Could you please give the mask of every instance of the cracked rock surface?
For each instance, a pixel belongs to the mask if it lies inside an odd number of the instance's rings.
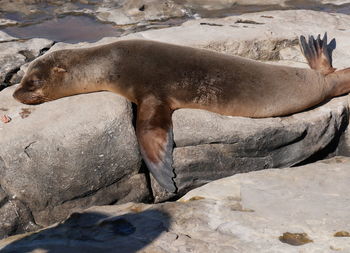
[[[12,94],[15,87],[10,87],[0,92],[0,113],[8,115],[13,119],[9,124],[0,123],[0,185],[5,193],[4,197],[0,194],[0,218],[7,213],[8,201],[17,200],[29,214],[27,221],[20,226],[24,228],[31,222],[42,227],[63,219],[72,212],[92,206],[131,201],[145,201],[153,198],[156,202],[167,200],[174,196],[165,192],[153,179],[148,180],[145,174],[139,174],[141,161],[132,123],[133,116],[130,103],[117,95],[106,92],[95,93],[69,97],[36,106],[27,106],[14,101]],[[217,179],[239,173],[276,167],[289,167],[317,154],[322,157],[335,152],[339,138],[348,123],[348,98],[343,95],[313,109],[287,117],[262,119],[252,119],[237,117],[227,117],[205,111],[184,109],[176,111],[173,116],[175,149],[173,155],[176,180],[181,195],[194,188]],[[338,46],[333,54],[335,67],[340,68],[348,66],[349,53],[345,47],[348,40],[350,19],[347,15],[322,13],[311,11],[274,11],[248,14],[220,19],[206,19],[189,21],[179,27],[135,33],[119,39],[143,38],[196,47],[263,60],[273,64],[307,67],[296,43],[297,36],[301,34],[315,34],[329,31],[329,37],[336,37]],[[106,38],[96,43],[84,43],[74,44],[56,43],[49,50],[97,45],[118,40],[119,38]],[[0,236],[16,233],[16,211],[11,211],[12,223]],[[14,42],[12,55],[26,55],[15,53],[23,49],[21,42]],[[39,45],[33,55],[41,51]]]
[[[16,38],[3,36],[0,33],[0,86],[6,86],[17,83],[20,80],[24,73],[23,71],[20,71],[21,66],[22,66],[26,63],[31,61],[37,57],[41,54],[42,50],[50,48],[54,42],[46,39],[37,38],[28,40],[16,40]],[[15,80],[11,78],[18,72]]]
[[[140,157],[132,123],[131,105],[123,98],[111,93],[97,93],[58,100],[53,103],[49,103],[36,106],[27,106],[16,101],[11,97],[16,85],[1,91],[0,108],[1,113],[11,116],[11,123],[0,125],[0,185],[11,199],[19,200],[27,206],[33,216],[36,224],[43,226],[64,219],[71,211],[91,206],[130,201],[142,201],[149,197],[145,176],[141,174],[137,174],[140,168]],[[5,211],[1,206],[0,213],[0,219]]]
[[[73,215],[65,221],[59,224],[35,233],[11,237],[0,241],[1,252],[61,252],[64,248],[64,252],[136,252],[149,253],[162,252],[171,253],[194,252],[240,253],[273,252],[277,253],[294,252],[350,252],[349,237],[334,237],[335,232],[350,230],[350,199],[348,194],[350,159],[345,157],[337,157],[304,166],[285,169],[271,169],[240,174],[212,182],[188,193],[178,201],[152,205],[129,203],[123,205],[94,207]],[[281,242],[279,238],[285,233],[294,233],[303,234],[309,238],[306,244],[299,246]]]

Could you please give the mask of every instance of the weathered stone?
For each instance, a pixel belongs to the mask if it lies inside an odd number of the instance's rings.
[[[252,119],[237,117],[231,118],[204,111],[187,109],[176,111],[173,116],[174,128],[174,138],[176,146],[173,154],[177,185],[179,190],[185,192],[190,188],[200,185],[209,181],[238,173],[264,169],[274,167],[288,167],[304,160],[326,147],[345,129],[347,122],[348,105],[346,97],[332,99],[329,103],[313,110],[282,118]]]
[[[132,125],[131,105],[123,98],[114,94],[104,92],[66,98],[36,106],[28,106],[15,101],[12,96],[15,87],[10,87],[0,92],[0,109],[2,113],[10,116],[12,120],[9,124],[0,123],[0,185],[11,197],[15,196],[29,208],[37,224],[46,225],[56,221],[61,220],[74,210],[96,205],[127,201],[140,201],[150,198],[145,177],[137,174],[140,167],[140,159],[137,142]]]
[[[27,232],[31,231],[36,230],[40,227],[35,224],[31,215],[30,211],[24,204],[17,200],[11,200],[6,201],[8,202],[0,206],[0,239],[14,234]]]
[[[45,39],[32,39],[24,41],[12,41],[0,43],[0,84],[4,83],[9,84],[13,75],[19,70],[21,66],[27,62],[31,61],[40,55],[41,50],[49,48],[52,46],[53,42],[49,40]],[[23,72],[15,79],[12,81],[18,81],[23,76]]]
[[[20,82],[24,75],[27,70],[30,63],[26,63],[22,65],[21,66],[18,71],[14,74],[12,76],[9,82],[12,84],[15,84],[20,83]]]
[[[344,156],[350,156],[350,132],[349,127],[348,127],[341,136],[339,142],[336,153],[339,155]],[[348,95],[348,102],[350,105],[350,98]]]
[[[20,66],[24,64],[26,59],[24,55],[18,54],[7,54],[5,50],[5,53],[0,53],[0,84],[4,86],[4,83],[8,83],[12,76],[14,74],[19,70]]]
[[[348,61],[350,54],[344,45],[346,45],[348,41],[350,19],[349,15],[302,10],[291,10],[289,11],[272,11],[247,14],[218,19],[205,19],[193,20],[186,22],[180,26],[162,29],[145,31],[128,35],[121,38],[105,38],[98,42],[90,44],[86,43],[81,43],[72,45],[64,43],[58,43],[52,47],[58,49],[96,45],[113,42],[122,39],[147,39],[182,45],[207,49],[229,54],[242,56],[257,60],[272,61],[273,64],[282,64],[292,66],[309,68],[305,60],[300,51],[297,38],[301,35],[313,35],[322,34],[327,30],[329,40],[336,37],[337,47],[333,54],[333,65],[339,68],[344,68],[348,67]],[[322,23],[322,27],[318,26]]]
[[[349,238],[332,236],[338,231],[349,231],[350,215],[350,201],[348,197],[350,158],[336,157],[335,158],[304,166],[285,169],[272,169],[241,174],[215,181],[190,192],[177,202],[152,205],[129,203],[125,205],[93,207],[81,213],[74,214],[65,222],[39,232],[10,238],[0,241],[0,252],[39,252],[36,250],[75,252],[141,252],[145,253],[164,252],[215,252],[220,253],[243,252],[247,253],[266,252],[330,252],[335,249],[341,252],[350,251]],[[294,246],[280,242],[279,237],[288,232],[293,233],[304,234],[313,241],[299,246]]]
[[[0,31],[0,42],[8,41],[11,40],[15,40],[16,38],[11,36],[6,33],[2,31]]]
[[[0,161],[0,184],[10,195],[15,195],[29,207],[37,223],[43,225],[59,220],[72,211],[94,205],[143,200],[150,197],[147,189],[145,176],[136,174],[140,167],[140,157],[132,126],[130,104],[113,94],[107,93],[90,94],[66,98],[34,107],[16,103],[10,99],[12,90],[8,89],[1,93],[0,107],[3,112],[10,115],[13,119],[9,124],[0,125],[1,142],[0,153],[4,163]],[[346,97],[340,97],[314,109],[288,117],[263,119],[233,118],[198,110],[178,110],[173,115],[175,148],[173,156],[176,180],[181,195],[190,189],[219,178],[237,173],[276,167],[286,167],[300,162],[336,142],[347,122],[348,104]],[[310,11],[277,11],[251,14],[221,19],[189,21],[180,27],[143,32],[127,36],[121,39],[133,38],[156,39],[161,41],[209,49],[231,54],[236,54],[259,60],[281,60],[280,64],[307,67],[300,51],[296,49],[296,36],[302,34],[314,34],[321,31],[315,29],[315,23],[324,24],[323,28],[330,31],[330,37],[335,36],[339,45],[345,44],[347,32],[342,29],[350,23],[350,19],[347,15],[322,13]],[[334,67],[346,66],[349,54],[344,47],[338,46],[334,54]],[[97,45],[118,40],[115,38],[106,38],[96,43],[81,43],[73,45],[58,42],[50,50]],[[156,202],[168,199],[174,196],[163,191],[151,177],[153,194]],[[108,129],[115,129],[118,134],[110,136]],[[130,185],[142,185],[140,191]],[[214,26],[210,24],[219,24],[223,26]],[[127,192],[133,192],[124,198]]]
[[[0,18],[0,26],[3,26],[14,25],[18,24],[18,22],[13,20],[8,19]]]
[[[7,201],[8,197],[4,190],[0,187],[0,207]]]
[[[283,60],[285,65],[308,67],[303,57],[300,52],[297,39],[301,35],[313,35],[322,34],[327,30],[329,39],[336,38],[337,46],[333,53],[333,65],[339,68],[343,68],[348,67],[348,61],[350,53],[345,46],[348,42],[349,33],[350,15],[301,10],[292,10],[288,11],[272,11],[253,13],[218,19],[206,19],[192,20],[185,23],[180,26],[156,30],[143,31],[130,37],[136,36],[147,39],[208,49],[234,55],[238,55],[258,60]],[[286,48],[293,48],[293,52],[289,57],[285,54],[281,56],[280,51]],[[303,62],[305,64],[296,63],[295,60]]]

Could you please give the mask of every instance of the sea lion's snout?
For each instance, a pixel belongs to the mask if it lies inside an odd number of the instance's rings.
[[[13,97],[18,101],[22,103],[31,105],[38,104],[45,102],[46,100],[35,91],[30,91],[25,88],[26,87],[20,86],[21,87],[17,88],[13,94]]]
[[[17,88],[13,94],[12,97],[13,95],[13,99],[14,97],[17,101],[22,102],[20,101],[20,97],[19,93],[20,95],[19,89],[21,88]]]

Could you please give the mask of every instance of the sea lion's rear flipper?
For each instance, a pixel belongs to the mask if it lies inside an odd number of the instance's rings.
[[[327,33],[325,33],[322,41],[319,34],[315,40],[313,36],[309,36],[308,43],[304,36],[300,36],[299,44],[302,52],[307,60],[308,64],[312,69],[316,70],[325,75],[329,74],[335,71],[336,69],[332,67],[332,60],[331,53],[333,49],[331,45],[334,40],[334,38],[329,45],[327,43]]]
[[[172,166],[173,137],[171,115],[172,115],[172,111],[169,106],[154,98],[146,98],[138,106],[138,110],[136,128],[136,132],[140,148],[141,154],[149,170],[157,181],[163,187],[169,192],[176,192],[177,188],[173,179],[175,176]]]

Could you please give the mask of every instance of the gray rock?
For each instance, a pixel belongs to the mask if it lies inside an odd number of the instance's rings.
[[[308,67],[298,47],[297,40],[298,36],[303,35],[313,35],[322,34],[327,31],[329,38],[336,38],[337,46],[333,53],[333,65],[339,68],[344,68],[348,67],[348,61],[350,54],[346,47],[348,42],[350,17],[349,15],[304,10],[290,10],[288,11],[271,11],[245,14],[241,15],[218,19],[203,19],[193,20],[186,22],[180,26],[162,29],[145,31],[138,33],[138,36],[147,39],[208,49],[234,55],[238,55],[258,60],[271,60],[276,61],[281,60],[284,65],[289,65],[301,67]],[[290,54],[280,52],[286,48],[290,48]]]
[[[336,154],[342,156],[350,156],[350,131],[348,126],[347,128],[344,132],[340,137],[339,143],[336,152]],[[350,98],[348,95],[348,103],[350,102]]]
[[[2,18],[0,18],[0,27],[3,26],[14,25],[18,24],[18,22],[13,20]]]
[[[8,196],[7,195],[1,187],[0,190],[0,206],[2,206],[7,200]]]
[[[96,16],[99,20],[112,22],[118,25],[122,25],[140,23],[157,20],[165,20],[171,18],[176,18],[185,16],[186,10],[179,4],[174,1],[168,0],[153,0],[147,1],[135,0],[130,1],[116,2],[105,1],[96,11]]]
[[[349,237],[333,237],[337,231],[349,231],[350,215],[350,201],[348,194],[350,158],[336,157],[335,158],[304,166],[285,169],[270,169],[262,171],[240,174],[209,183],[188,193],[177,202],[151,205],[128,203],[123,205],[94,207],[83,212],[74,214],[65,222],[31,234],[13,237],[0,241],[0,252],[59,252],[63,250],[67,252],[141,252],[145,253],[166,252],[215,252],[219,253],[243,252],[247,253],[264,252],[286,253],[293,252],[349,252]],[[286,233],[306,233],[312,241],[301,246],[294,246],[280,241],[279,237]]]
[[[0,94],[5,97],[0,104],[14,120],[10,124],[0,125],[0,137],[3,142],[0,148],[0,156],[3,160],[0,170],[0,184],[9,195],[14,195],[31,209],[36,224],[44,225],[59,220],[72,211],[93,205],[123,202],[131,200],[138,201],[149,198],[145,177],[137,174],[140,167],[140,158],[132,126],[130,104],[113,94],[106,93],[90,94],[67,98],[34,107],[19,104],[10,99],[11,89]],[[180,194],[210,181],[237,173],[276,167],[287,167],[298,163],[336,142],[347,122],[348,103],[346,97],[334,99],[327,103],[314,109],[288,117],[263,119],[232,118],[198,110],[178,110],[173,115],[175,148],[173,156],[176,179]],[[315,23],[324,24],[324,29],[328,29],[340,41],[338,45],[345,44],[347,32],[340,29],[350,23],[350,19],[347,15],[322,13],[310,11],[278,11],[244,15],[221,19],[189,21],[180,27],[143,32],[127,36],[121,39],[133,38],[156,39],[161,41],[209,49],[231,54],[237,54],[260,60],[281,60],[280,64],[307,66],[295,44],[297,35],[320,32],[315,30]],[[58,42],[50,50],[97,45],[118,40],[114,38],[107,38],[96,43],[81,43],[73,45]],[[154,197],[157,202],[169,199],[174,196],[165,192],[151,177],[151,184]],[[348,53],[345,47],[338,47],[334,54],[335,67],[347,65]],[[117,134],[110,136],[108,128],[116,129]],[[19,112],[24,117],[31,112],[28,118],[20,119]],[[136,190],[133,185],[140,187],[140,191]],[[223,26],[214,26],[210,24],[220,24]],[[43,177],[45,184],[40,183]]]
[[[10,235],[32,231],[41,228],[34,223],[33,218],[29,209],[20,201],[12,199],[13,200],[9,200],[4,204],[0,206],[0,238],[6,237]]]
[[[37,225],[47,225],[64,218],[72,211],[90,206],[130,201],[142,201],[150,197],[144,175],[137,175],[140,168],[140,159],[137,142],[132,125],[131,105],[123,98],[111,93],[104,92],[70,97],[37,106],[29,106],[17,102],[11,97],[15,87],[10,87],[0,92],[0,112],[11,117],[11,122],[6,124],[0,122],[0,185],[11,198],[16,198],[29,208]]]
[[[173,116],[175,148],[173,153],[174,161],[173,165],[177,176],[175,180],[180,192],[185,192],[192,188],[216,179],[239,173],[276,167],[288,167],[303,161],[329,145],[346,127],[348,108],[347,97],[333,99],[328,103],[313,110],[282,118],[253,119],[238,117],[228,117],[200,110],[185,109],[176,111]],[[157,201],[164,200],[161,192]]]
[[[10,84],[16,84],[20,83],[20,82],[24,75],[27,70],[30,63],[31,62],[29,62],[22,64],[18,71],[11,76],[10,81],[9,79]]]
[[[6,33],[2,31],[0,31],[0,42],[2,42],[2,43],[6,41],[15,40],[16,40],[16,38],[11,36]]]
[[[10,80],[15,73],[19,70],[20,66],[24,64],[26,60],[25,56],[24,56],[20,54],[11,54],[3,53],[1,54],[0,55],[0,84],[3,85],[8,85]]]
[[[48,49],[53,45],[53,41],[45,39],[32,39],[23,41],[17,40],[12,41],[8,38],[8,42],[4,42],[0,43],[0,84],[7,84],[5,85],[13,84],[21,79],[24,73],[24,72],[18,73],[15,79],[12,79],[12,76],[16,74],[20,69],[21,66],[27,62],[29,62],[38,57],[43,49]]]

